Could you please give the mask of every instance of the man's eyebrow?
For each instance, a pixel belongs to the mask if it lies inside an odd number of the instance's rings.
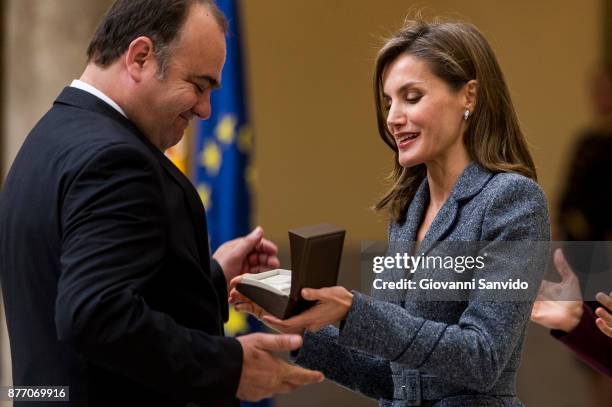
[[[423,83],[419,81],[409,81],[404,84],[398,89],[398,93],[403,93],[415,85]],[[383,91],[383,97],[387,98],[391,97]]]
[[[213,89],[217,89],[221,86],[218,80],[209,75],[195,75],[191,77],[194,79],[192,80],[202,81],[207,82],[210,86]]]

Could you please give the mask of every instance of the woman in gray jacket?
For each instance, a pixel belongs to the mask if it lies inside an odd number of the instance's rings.
[[[391,175],[392,187],[376,206],[390,213],[389,237],[391,252],[432,257],[442,242],[480,242],[473,255],[483,257],[485,266],[460,273],[443,273],[439,269],[393,270],[381,274],[381,281],[399,281],[412,274],[413,289],[373,289],[371,296],[337,287],[302,290],[303,298],[317,302],[313,308],[285,321],[276,320],[233,290],[231,301],[244,300],[237,308],[257,315],[279,331],[304,333],[304,342],[295,363],[324,372],[327,378],[379,401],[381,406],[522,406],[516,397],[515,382],[527,321],[546,261],[541,245],[523,242],[549,241],[550,231],[546,199],[537,184],[534,164],[524,140],[505,80],[490,45],[474,26],[462,23],[410,21],[384,45],[377,57],[374,82],[378,127],[381,138],[394,152],[395,169]],[[506,290],[470,289],[461,291],[464,297],[434,301],[422,281],[441,280],[514,282],[522,279],[531,284],[531,289],[512,298],[505,298]],[[328,325],[341,320],[340,329]]]

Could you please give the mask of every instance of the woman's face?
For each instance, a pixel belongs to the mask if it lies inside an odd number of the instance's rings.
[[[446,83],[432,73],[427,63],[421,59],[405,54],[400,56],[389,64],[383,74],[384,105],[387,109],[387,127],[395,139],[399,154],[399,164],[406,168],[421,164],[436,164],[444,166],[454,159],[466,157],[467,152],[462,139],[462,134],[465,127],[463,115],[469,105],[465,90],[452,91]]]

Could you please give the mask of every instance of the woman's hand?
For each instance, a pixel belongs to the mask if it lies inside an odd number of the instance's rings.
[[[597,301],[605,307],[600,307],[596,309],[595,313],[598,318],[597,318],[595,322],[598,328],[606,335],[612,339],[612,315],[605,309],[612,310],[612,291],[609,296],[603,293],[598,293],[596,296]]]
[[[341,286],[339,286],[316,289],[303,288],[301,293],[302,297],[307,300],[318,302],[307,310],[298,315],[285,320],[281,320],[271,315],[264,315],[262,320],[268,325],[275,329],[283,331],[287,330],[304,329],[314,332],[329,324],[342,320],[345,318],[352,304],[353,294]]]
[[[554,263],[557,271],[560,275],[562,280],[558,283],[543,281],[531,313],[531,321],[539,324],[550,329],[558,329],[567,332],[572,331],[578,324],[582,316],[583,308],[579,282],[565,258],[561,249],[556,249],[554,255]]]

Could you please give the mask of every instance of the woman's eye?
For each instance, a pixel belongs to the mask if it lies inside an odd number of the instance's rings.
[[[202,93],[204,91],[202,87],[196,83],[193,83],[193,84],[195,88],[198,93]]]
[[[421,99],[422,95],[418,95],[419,94],[415,95],[408,95],[406,99],[409,103],[416,103]]]

